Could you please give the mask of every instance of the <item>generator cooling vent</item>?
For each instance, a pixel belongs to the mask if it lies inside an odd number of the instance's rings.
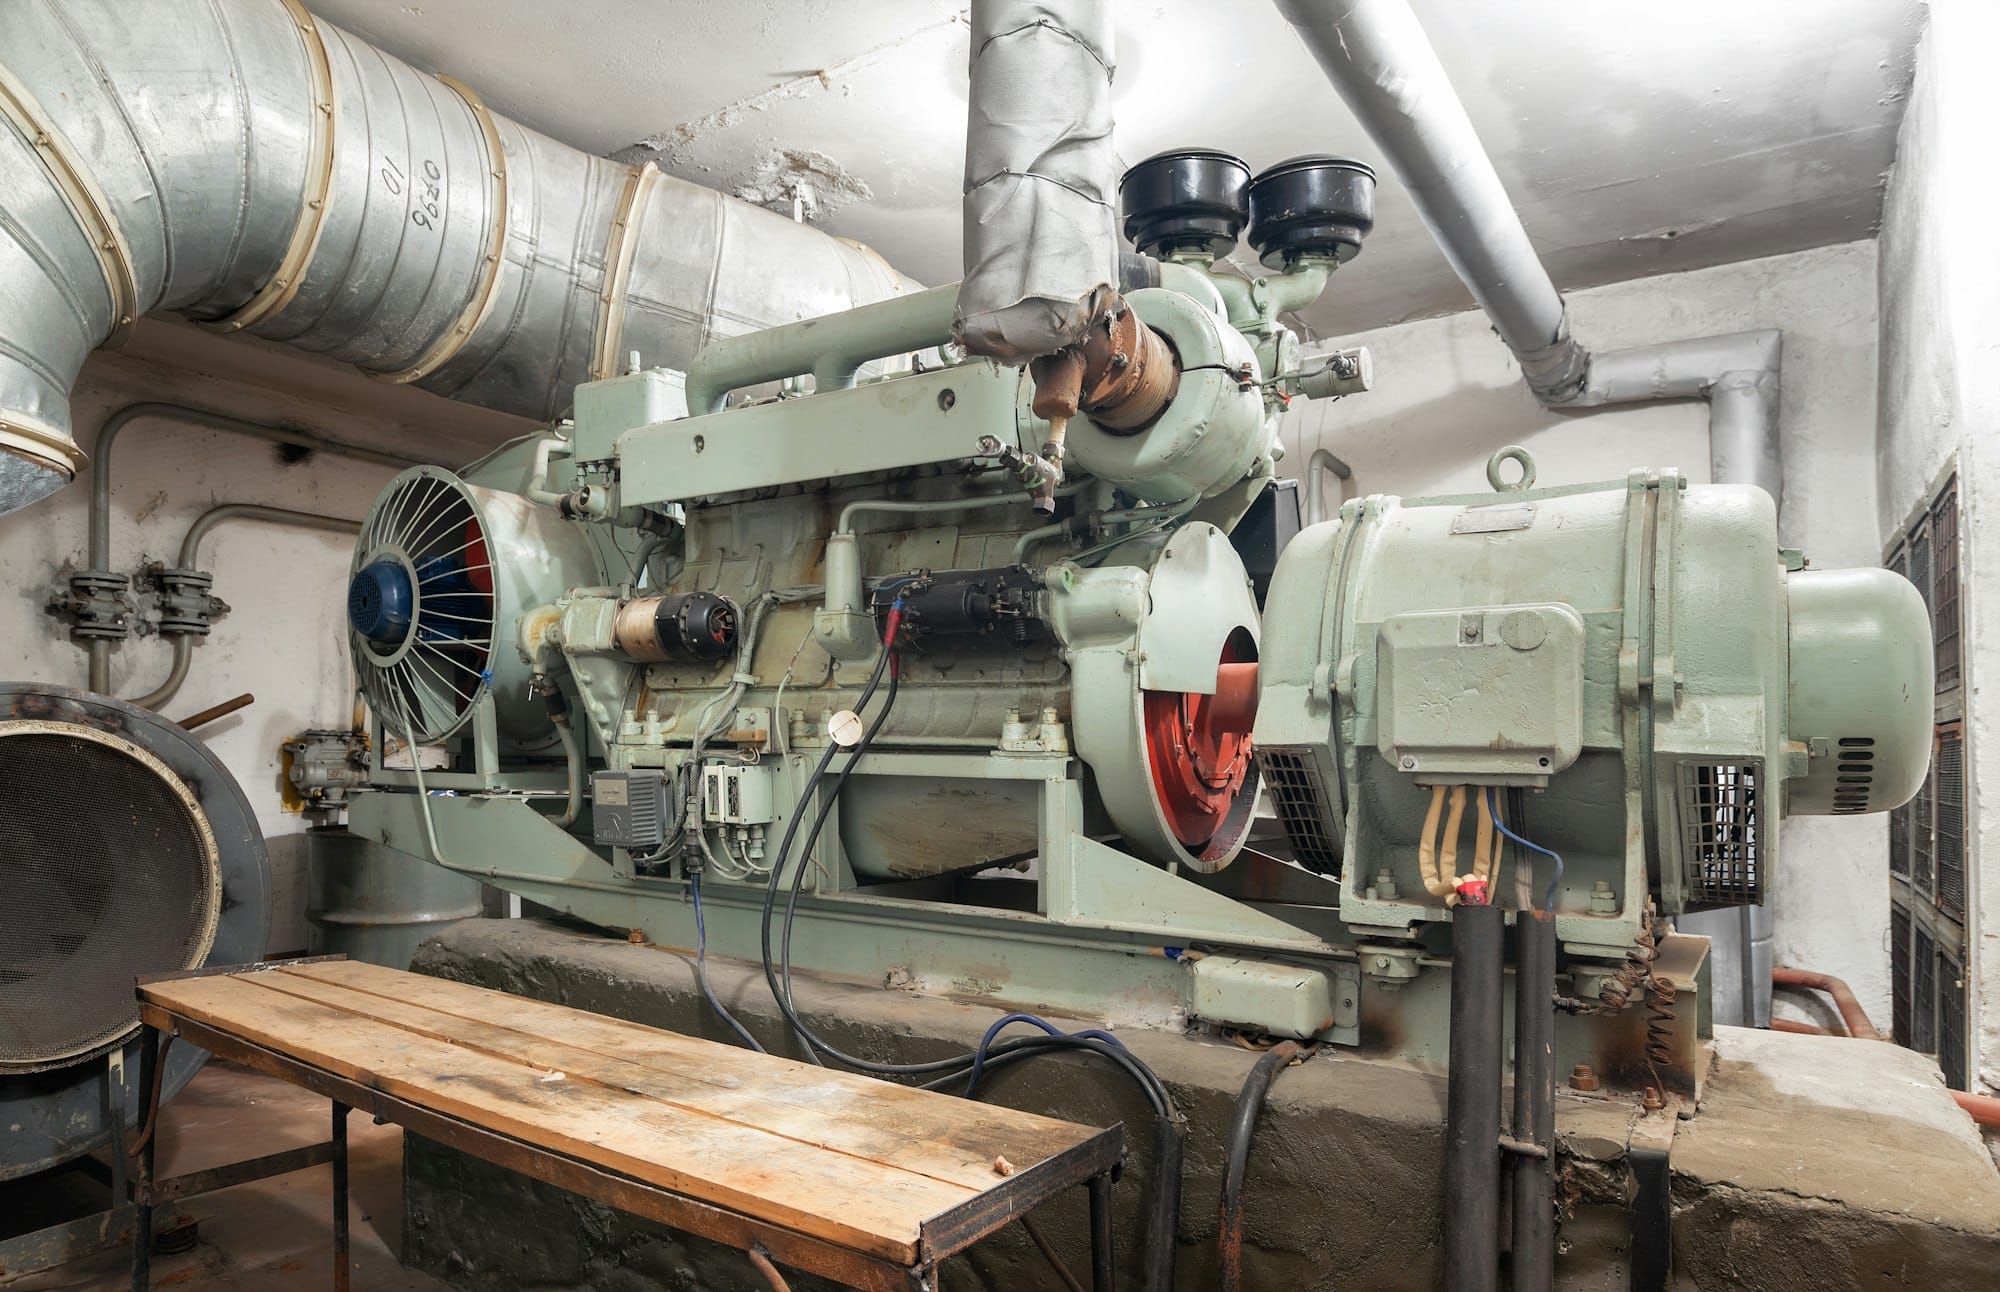
[[[1680,826],[1688,902],[1707,905],[1755,905],[1763,900],[1758,773],[1756,764],[1682,763],[1679,768]]]
[[[1340,874],[1341,847],[1334,833],[1336,818],[1329,793],[1317,764],[1308,753],[1295,748],[1260,747],[1257,754],[1261,777],[1288,837],[1297,862],[1316,873],[1336,877]]]
[[[67,722],[0,722],[0,832],[9,858],[7,900],[0,908],[0,1073],[30,1072],[70,1064],[112,1048],[138,1027],[135,976],[199,967],[214,941],[222,902],[218,849],[206,817],[187,786],[158,757],[118,735]]]

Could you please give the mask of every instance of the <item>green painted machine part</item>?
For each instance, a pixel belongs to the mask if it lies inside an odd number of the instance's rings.
[[[1260,612],[1231,533],[1273,485],[1286,400],[1366,386],[1366,353],[1311,363],[1277,316],[1319,294],[1333,266],[1312,260],[1249,284],[1182,257],[1127,300],[1178,358],[1177,386],[1156,418],[1122,434],[1072,416],[1060,483],[1026,484],[1019,464],[1052,440],[1028,374],[953,351],[947,288],[713,344],[686,375],[645,369],[578,388],[573,419],[466,472],[406,472],[380,498],[357,548],[350,612],[355,658],[377,727],[371,787],[352,796],[350,830],[599,924],[692,945],[688,876],[700,871],[711,951],[756,959],[762,900],[790,824],[829,809],[812,855],[784,857],[780,884],[805,868],[791,955],[796,967],[1128,1021],[1249,1028],[1433,1060],[1444,1054],[1449,905],[1427,885],[1417,842],[1434,786],[1494,786],[1509,826],[1565,854],[1557,899],[1574,992],[1595,994],[1636,944],[1650,897],[1662,912],[1753,899],[1774,861],[1780,811],[1850,809],[1857,763],[1872,776],[1857,810],[1882,811],[1907,794],[1924,749],[1898,696],[1922,698],[1923,620],[1887,576],[1785,570],[1765,498],[1750,491],[1687,487],[1669,471],[1587,488],[1433,500],[1366,499],[1291,541]],[[811,771],[860,705],[892,609],[899,616],[897,696],[840,789]],[[1566,1020],[1557,1059],[1639,1074],[1636,1013]],[[1698,994],[1705,942],[1665,936],[1659,976]],[[1680,1010],[1668,1063],[1692,1085],[1702,1012]],[[1529,856],[1494,854],[1503,905],[1515,905]],[[595,822],[590,779],[624,805]]]

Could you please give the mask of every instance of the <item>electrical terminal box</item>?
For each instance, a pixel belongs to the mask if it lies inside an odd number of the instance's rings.
[[[656,851],[665,841],[669,815],[667,775],[658,769],[602,770],[592,774],[592,814],[594,842],[644,852]]]
[[[703,794],[703,817],[708,823],[724,825],[768,825],[775,817],[774,769],[765,765],[721,763],[704,767],[702,776]]]

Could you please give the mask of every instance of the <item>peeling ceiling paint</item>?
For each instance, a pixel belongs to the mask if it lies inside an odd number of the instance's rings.
[[[1910,74],[1922,0],[1507,0],[1412,0],[1553,277],[1566,289],[1741,260],[1873,236]],[[698,0],[598,0],[552,12],[545,0],[308,0],[322,14],[422,66],[463,76],[497,109],[581,148],[638,160],[774,207],[870,244],[915,278],[940,283],[957,277],[968,30],[962,0],[777,0],[723,6]],[[1228,148],[1258,168],[1303,152],[1331,152],[1381,161],[1275,8],[1260,0],[1124,0],[1120,7],[1116,146],[1127,162],[1176,145]],[[1374,235],[1304,322],[1326,336],[1469,307],[1470,303],[1397,183],[1384,173]]]

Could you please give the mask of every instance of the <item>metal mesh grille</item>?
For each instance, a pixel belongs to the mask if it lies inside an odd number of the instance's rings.
[[[1754,905],[1762,901],[1757,772],[1756,765],[1682,763],[1679,769],[1681,830],[1688,900],[1706,904]]]
[[[1889,866],[1892,874],[1906,876],[1910,873],[1910,834],[1912,822],[1912,808],[1908,803],[1892,810],[1889,816]]]
[[[1340,872],[1340,846],[1331,833],[1334,816],[1328,794],[1316,766],[1309,757],[1290,749],[1259,749],[1258,754],[1261,777],[1292,846],[1295,859],[1306,868],[1322,875],[1337,876]]]
[[[1892,1038],[1896,1044],[1907,1047],[1911,1038],[1911,916],[1909,911],[1900,905],[1893,905],[1891,914]]]
[[[1936,980],[1937,957],[1934,940],[1926,930],[1920,927],[1915,930],[1912,963],[1912,1010],[1910,1048],[1924,1054],[1934,1054],[1936,1050],[1937,985]]]
[[[8,888],[0,905],[0,1069],[26,1070],[70,1061],[111,1046],[137,1025],[134,977],[192,967],[206,955],[214,929],[217,859],[205,827],[163,768],[94,734],[42,724],[0,726],[0,852]]]
[[[1957,1090],[1969,1090],[1966,1014],[1967,996],[1962,966],[1949,957],[1940,958],[1938,990],[1939,1064],[1947,1086]]]
[[[1935,815],[1934,846],[1936,877],[1936,902],[1941,912],[1963,921],[1965,892],[1964,805],[1965,798],[1963,737],[1961,728],[1954,726],[1940,731],[1932,774]]]
[[[1932,765],[1912,805],[1913,826],[1911,840],[1910,882],[1913,891],[1927,900],[1933,897],[1935,881],[1933,813],[1936,761],[1934,757]]]
[[[1931,605],[1935,655],[1935,691],[1941,693],[1956,689],[1960,685],[1961,627],[1959,573],[1959,520],[1957,482],[1954,477],[1932,507],[1930,532],[1933,564]]]

